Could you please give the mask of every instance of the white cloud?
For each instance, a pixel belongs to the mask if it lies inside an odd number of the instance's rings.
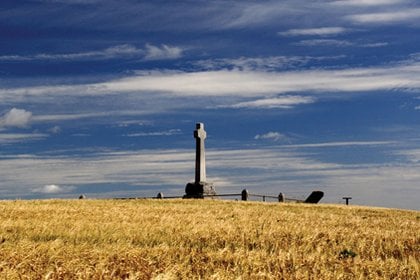
[[[303,65],[312,60],[336,59],[338,57],[320,57],[298,56],[273,56],[269,57],[244,57],[224,59],[217,59],[199,60],[193,64],[203,70],[212,70],[229,69],[231,68],[239,70],[274,70],[283,68]]]
[[[75,53],[61,54],[37,54],[24,56],[18,55],[14,55],[0,56],[0,61],[20,61],[43,60],[84,60],[89,59],[96,60],[109,59],[118,57],[142,55],[144,54],[144,50],[136,48],[134,45],[124,44],[110,47],[102,50],[96,51],[91,51]]]
[[[281,141],[289,140],[289,139],[286,135],[276,132],[269,132],[265,134],[258,134],[253,138],[256,140],[267,140],[278,141],[283,140]]]
[[[258,108],[262,109],[267,108],[278,108],[287,109],[292,108],[297,105],[303,104],[307,104],[312,103],[316,101],[316,99],[312,97],[296,96],[282,96],[280,97],[274,98],[260,99],[252,101],[241,102],[233,105],[224,106],[224,107],[235,108]]]
[[[384,47],[389,45],[389,43],[385,42],[379,42],[375,43],[369,43],[361,45],[361,47],[372,48],[380,47]]]
[[[413,149],[411,150],[399,151],[394,154],[405,156],[410,162],[415,163],[420,163],[420,149]]]
[[[201,60],[194,62],[193,65],[199,68],[201,71],[206,70],[219,70],[234,69],[244,71],[276,71],[288,68],[298,68],[310,62],[317,62],[327,60],[335,60],[344,58],[346,56],[341,55],[337,56],[280,56],[258,57],[225,58]]]
[[[8,144],[21,142],[36,141],[41,140],[49,136],[47,134],[37,133],[13,133],[1,134],[0,132],[0,144]]]
[[[373,6],[386,5],[390,5],[403,4],[408,2],[410,1],[404,0],[343,0],[339,1],[336,1],[329,3],[333,5],[348,6]]]
[[[57,134],[61,132],[61,130],[60,126],[55,126],[51,128],[47,131],[53,134]]]
[[[148,44],[146,46],[146,53],[144,59],[149,60],[156,60],[173,59],[181,58],[183,50],[182,49],[178,47],[174,47],[163,44],[159,47]]]
[[[341,27],[322,27],[320,28],[299,29],[291,29],[284,32],[280,32],[277,34],[284,36],[326,36],[337,35],[349,31],[345,28]]]
[[[229,28],[237,28],[253,26],[263,25],[270,21],[277,20],[283,16],[300,13],[300,11],[297,7],[286,2],[280,2],[276,1],[272,2],[267,2],[261,3],[255,2],[251,3],[247,2],[242,2],[234,3],[234,5],[222,6],[225,10],[220,10],[218,15],[212,19],[213,28],[220,28],[224,29]]]
[[[282,147],[289,148],[321,148],[340,147],[361,146],[370,146],[389,145],[394,144],[397,142],[389,141],[352,141],[348,142],[334,142],[318,143],[302,144],[286,145]]]
[[[348,15],[347,18],[353,22],[359,24],[392,24],[402,22],[412,22],[420,19],[420,9],[412,8],[414,9],[398,10],[399,11],[383,12],[372,13],[356,14]]]
[[[420,110],[420,104],[419,106],[417,106],[413,109],[417,110]]]
[[[119,121],[116,126],[121,127],[138,126],[149,126],[153,124],[153,122],[152,121],[136,120],[130,120],[126,121]]]
[[[127,58],[138,57],[147,60],[153,60],[174,59],[182,56],[183,48],[168,46],[164,44],[159,47],[149,44],[145,45],[145,49],[138,48],[129,44],[123,44],[110,47],[102,50],[81,52],[77,53],[51,54],[46,53],[30,55],[10,55],[0,56],[0,61],[21,61],[44,60],[62,60],[66,61],[81,60],[102,60],[118,58]]]
[[[11,127],[19,127],[23,128],[28,126],[31,120],[32,114],[32,113],[23,109],[12,108],[9,112],[7,112],[4,116],[0,118],[0,126]]]
[[[420,81],[418,77],[420,73],[420,63],[408,63],[399,65],[384,67],[359,68],[338,70],[315,70],[274,72],[246,71],[208,71],[188,73],[155,73],[122,79],[103,84],[97,87],[113,91],[134,91],[165,92],[183,96],[233,96],[252,97],[279,93],[307,91],[318,92],[352,92],[382,90],[390,90],[400,88],[420,88]]]
[[[75,188],[74,186],[61,186],[53,184],[49,185],[45,185],[42,187],[33,189],[32,192],[36,193],[49,194],[54,194],[67,193],[71,192],[76,189]]]
[[[163,131],[153,132],[149,132],[131,133],[124,136],[133,137],[137,137],[156,136],[169,136],[181,134],[181,130],[179,129],[169,129],[171,130]]]
[[[37,115],[32,117],[32,122],[47,122],[68,121],[84,119],[93,118],[98,118],[110,116],[133,116],[142,115],[146,112],[135,111],[131,110],[123,110],[121,111],[109,111],[105,112],[83,113],[66,114],[48,115]]]
[[[354,44],[350,42],[345,40],[325,39],[314,39],[312,40],[302,40],[293,44],[300,46],[331,46],[344,47],[351,46]]]

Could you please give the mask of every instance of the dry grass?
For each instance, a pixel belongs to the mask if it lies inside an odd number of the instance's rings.
[[[0,279],[7,279],[224,279],[420,279],[420,212],[338,206],[199,200],[137,200],[123,201],[101,200],[49,200],[45,201],[0,201]]]

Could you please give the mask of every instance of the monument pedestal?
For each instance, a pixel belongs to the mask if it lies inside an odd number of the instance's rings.
[[[197,183],[189,183],[186,185],[185,192],[186,193],[183,198],[204,198],[205,195],[216,195],[216,192],[213,183],[207,182],[201,182]]]

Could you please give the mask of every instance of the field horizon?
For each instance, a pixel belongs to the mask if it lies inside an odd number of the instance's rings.
[[[128,200],[94,199],[48,199],[44,200],[0,200],[0,279],[221,279],[420,279],[420,212],[415,210],[395,209],[351,205],[286,203],[219,200],[146,199]]]

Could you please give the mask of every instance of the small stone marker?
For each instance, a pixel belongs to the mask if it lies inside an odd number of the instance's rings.
[[[247,201],[249,197],[249,193],[245,188],[243,191],[242,189],[241,196],[242,201]]]
[[[324,195],[325,194],[321,191],[313,191],[307,198],[304,202],[305,203],[311,203],[315,204],[319,202],[322,198]]]
[[[204,123],[196,123],[196,129],[194,132],[194,137],[196,140],[196,149],[195,172],[195,181],[187,184],[185,189],[186,195],[185,193],[184,198],[204,198],[204,195],[216,195],[213,183],[207,182],[206,179],[205,149],[204,142],[206,138],[206,132],[204,129]]]
[[[281,191],[278,196],[278,201],[281,202],[285,202],[285,196]]]

